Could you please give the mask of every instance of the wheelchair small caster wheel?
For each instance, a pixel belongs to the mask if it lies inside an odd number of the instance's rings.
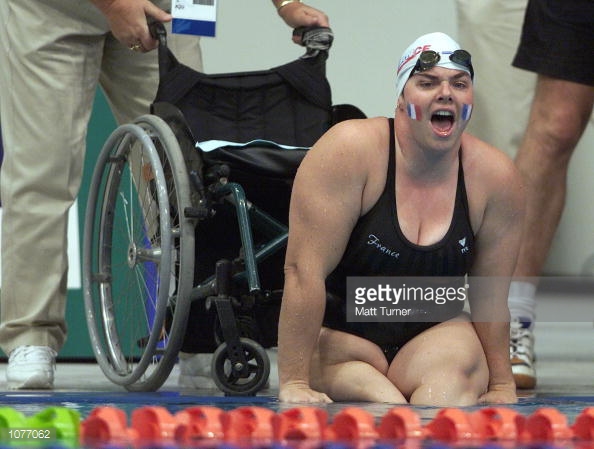
[[[213,379],[218,388],[227,395],[238,396],[252,396],[265,387],[268,380],[270,372],[270,361],[266,352],[262,346],[251,339],[241,337],[240,342],[248,365],[244,367],[242,363],[236,363],[233,366],[229,356],[228,346],[227,343],[223,343],[215,350],[212,361],[212,365]]]

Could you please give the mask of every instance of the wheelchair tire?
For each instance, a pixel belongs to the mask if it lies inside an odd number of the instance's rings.
[[[228,347],[227,343],[222,343],[214,352],[212,361],[211,370],[213,374],[213,379],[218,388],[227,395],[236,396],[252,396],[264,388],[268,380],[270,372],[270,360],[266,352],[262,346],[251,339],[241,337],[240,342],[247,360],[248,368],[247,376],[241,376],[234,370],[229,359]]]
[[[184,337],[190,305],[188,296],[193,284],[194,256],[194,220],[185,217],[184,212],[190,205],[190,185],[184,159],[175,136],[165,121],[154,115],[144,115],[131,124],[121,125],[111,135],[100,152],[90,185],[84,228],[82,277],[87,323],[92,346],[98,363],[106,376],[113,382],[131,391],[154,391],[161,387],[168,377],[175,363]]]

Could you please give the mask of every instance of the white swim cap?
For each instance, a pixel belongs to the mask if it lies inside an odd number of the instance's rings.
[[[450,56],[457,50],[461,50],[460,45],[449,36],[441,32],[434,32],[422,36],[415,40],[404,52],[399,62],[397,70],[396,86],[397,98],[401,95],[405,85],[422,52],[430,50],[436,52],[441,56],[436,66],[465,71],[472,76],[473,74],[468,66],[458,64],[450,60]]]

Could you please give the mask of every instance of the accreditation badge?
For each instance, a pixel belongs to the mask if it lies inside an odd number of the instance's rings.
[[[171,9],[173,18],[172,25],[172,33],[185,34],[213,37],[215,37],[217,0],[172,0],[172,4]]]

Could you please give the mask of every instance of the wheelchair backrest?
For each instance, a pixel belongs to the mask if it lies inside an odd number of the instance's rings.
[[[213,139],[237,142],[247,142],[257,139],[269,140],[279,144],[303,147],[310,147],[332,124],[332,106],[330,86],[325,76],[325,53],[321,52],[315,57],[296,60],[287,64],[267,70],[224,74],[203,74],[177,62],[171,53],[169,57],[173,60],[168,71],[162,75],[155,102],[169,102],[181,111],[197,143]]]

